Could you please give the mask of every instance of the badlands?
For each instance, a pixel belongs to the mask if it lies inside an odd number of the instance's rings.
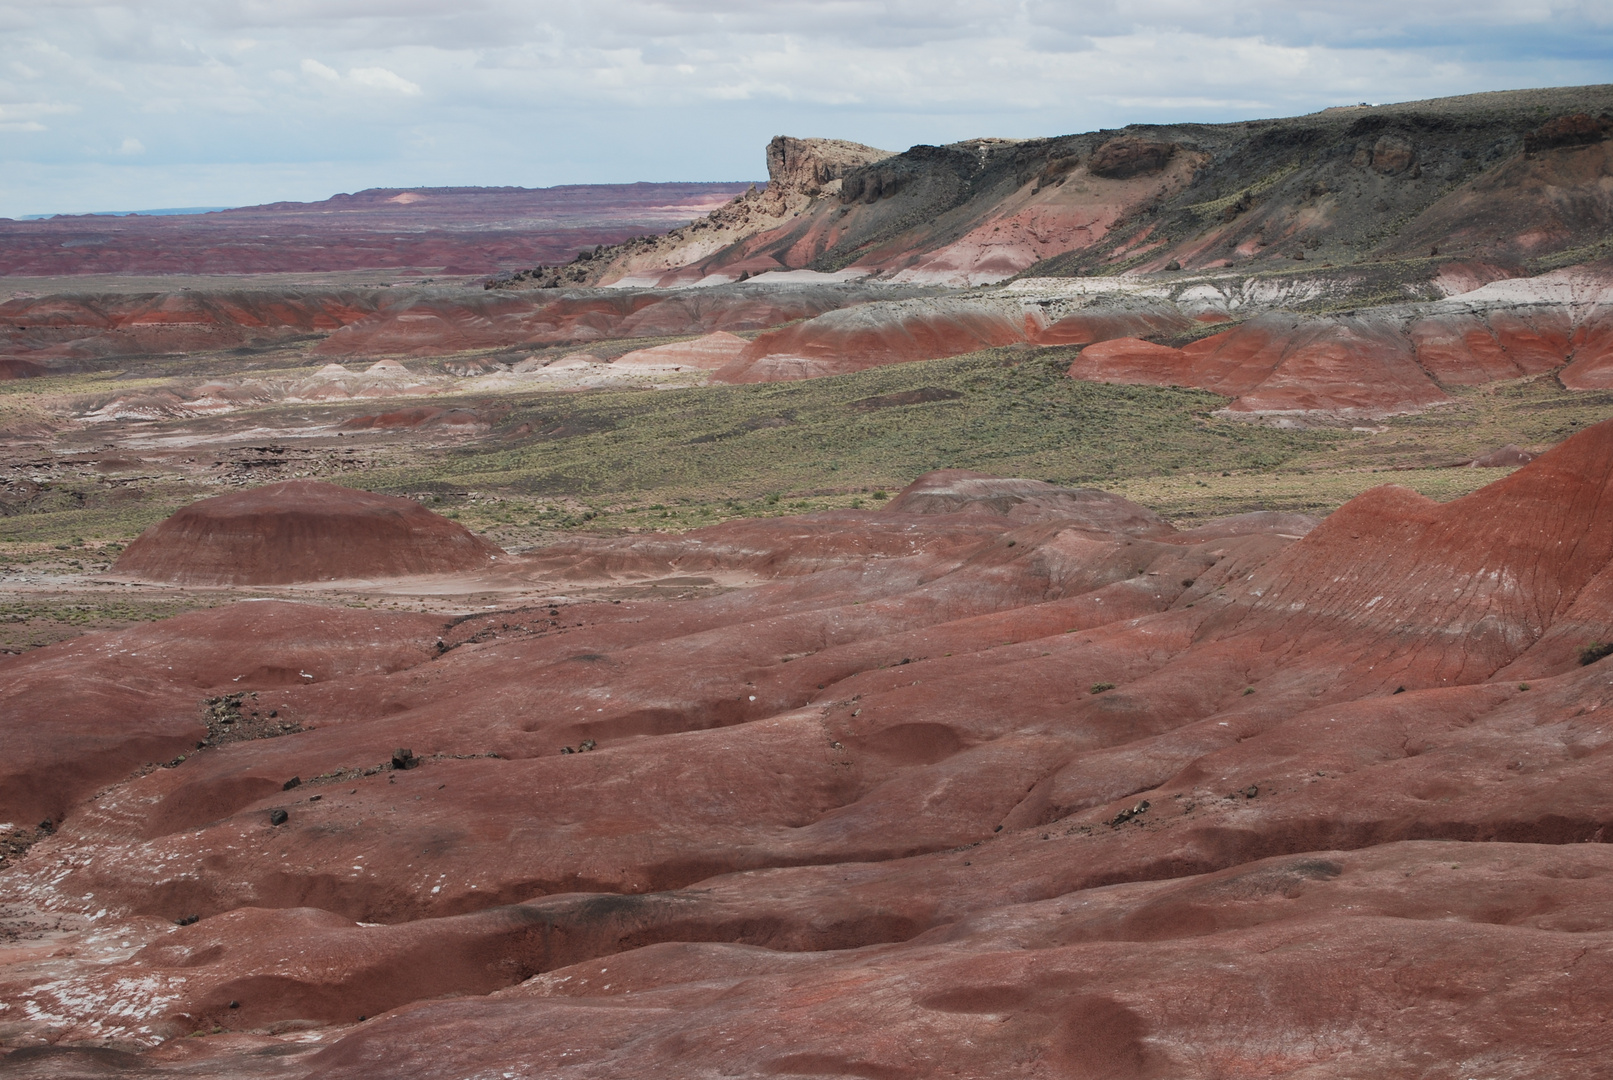
[[[1229,125],[1183,125],[885,151],[831,139],[774,139],[767,185],[571,191],[587,218],[519,217],[507,192],[381,192],[253,212],[303,220],[353,204],[352,230],[391,235],[398,215],[437,199],[454,244],[280,244],[246,262],[213,220],[0,222],[0,1078],[691,1077],[1613,1077],[1613,740],[1594,716],[1613,696],[1613,187],[1613,86],[1480,95]],[[477,216],[504,224],[473,253]]]

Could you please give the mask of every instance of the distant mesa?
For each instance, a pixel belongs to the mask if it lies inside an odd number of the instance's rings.
[[[314,481],[291,481],[198,501],[144,532],[122,554],[111,569],[114,574],[144,580],[197,585],[267,585],[353,579],[371,579],[483,570],[504,552],[458,524],[433,513],[413,501]]]

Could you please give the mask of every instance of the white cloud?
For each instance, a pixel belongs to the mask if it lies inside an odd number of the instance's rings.
[[[33,0],[0,0],[0,132],[32,132],[5,145],[8,158],[28,167],[0,172],[0,214],[98,208],[126,201],[118,189],[73,208],[55,203],[87,182],[73,173],[134,129],[158,148],[125,161],[126,175],[149,175],[156,189],[204,176],[221,187],[191,197],[209,206],[257,198],[263,176],[306,186],[274,196],[319,198],[350,183],[541,183],[759,177],[765,138],[781,132],[847,137],[895,149],[977,135],[1057,134],[1131,122],[1210,121],[1298,113],[1342,102],[1403,100],[1490,89],[1604,81],[1613,57],[1613,3],[1608,0],[1470,0],[1461,7],[1424,0],[1037,0],[704,0],[360,0]]]
[[[349,79],[356,84],[376,89],[409,95],[419,95],[422,91],[418,85],[383,67],[364,67],[351,69]]]
[[[127,156],[135,156],[144,154],[146,150],[145,146],[137,138],[129,137],[123,140],[118,151],[119,154]]]
[[[306,58],[301,61],[301,69],[304,73],[313,77],[331,82],[340,82],[340,74],[334,69],[313,59]]]
[[[419,85],[384,67],[373,66],[352,68],[345,78],[335,69],[312,58],[304,58],[300,65],[302,72],[320,82],[328,84],[344,84],[416,97],[423,92]]]

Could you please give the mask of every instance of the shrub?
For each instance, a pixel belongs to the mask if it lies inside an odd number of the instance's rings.
[[[1579,661],[1581,665],[1589,665],[1613,653],[1613,642],[1607,643],[1592,641],[1579,651]]]

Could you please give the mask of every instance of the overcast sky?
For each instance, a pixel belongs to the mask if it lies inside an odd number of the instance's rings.
[[[774,134],[834,136],[892,149],[971,137],[1054,135],[1134,122],[1213,121],[1303,113],[1333,104],[1405,100],[1485,90],[1613,81],[1613,0],[1353,0],[481,0],[155,0],[143,3],[0,0],[0,216],[317,199],[366,187],[462,184],[542,186],[565,183],[763,178],[763,144]]]

